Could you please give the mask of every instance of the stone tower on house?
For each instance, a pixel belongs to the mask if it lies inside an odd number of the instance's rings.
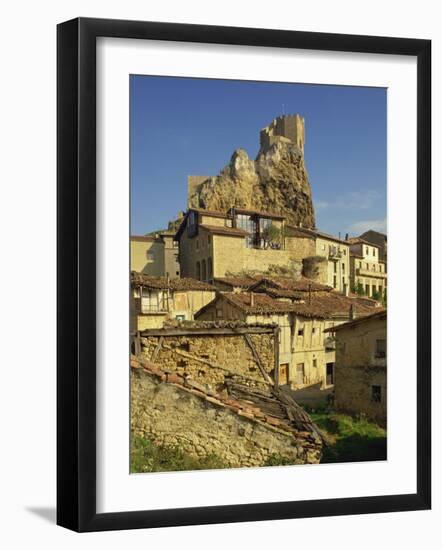
[[[276,118],[266,127],[261,130],[260,135],[260,146],[263,151],[268,150],[274,143],[281,142],[290,142],[296,145],[304,154],[305,134],[305,122],[303,117],[298,114],[292,115],[284,115]]]
[[[304,158],[305,134],[305,120],[300,114],[278,116],[267,126],[260,131],[260,149],[255,160],[249,158],[247,152],[241,148],[234,151],[229,162],[217,176],[188,176],[188,207],[220,211],[224,212],[233,207],[257,211],[265,211],[284,216],[289,224],[311,228],[315,228],[315,217],[311,189]]]

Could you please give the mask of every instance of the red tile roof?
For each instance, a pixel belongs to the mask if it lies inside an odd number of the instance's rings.
[[[240,228],[235,228],[220,226],[215,226],[203,224],[200,224],[199,227],[206,230],[212,234],[216,234],[229,236],[236,237],[246,237],[250,233]]]
[[[387,320],[387,312],[386,308],[376,312],[350,321],[324,330],[324,332],[334,332],[349,328],[353,328],[355,326],[375,320]]]
[[[132,271],[131,274],[131,282],[132,286],[142,286],[145,288],[164,290],[168,289],[172,291],[200,291],[215,291],[216,289],[213,285],[191,278],[182,278],[168,279],[165,277],[156,277],[148,276],[144,274]]]

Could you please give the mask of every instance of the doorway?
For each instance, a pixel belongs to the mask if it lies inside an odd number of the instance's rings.
[[[304,363],[300,363],[296,365],[296,383],[297,385],[301,385],[304,384]]]
[[[280,364],[279,369],[279,385],[286,385],[288,382],[288,374],[289,364],[287,363],[283,363],[285,364]]]
[[[333,385],[334,383],[334,363],[332,362],[326,364],[326,385]]]

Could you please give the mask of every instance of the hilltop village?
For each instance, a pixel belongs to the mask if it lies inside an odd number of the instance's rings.
[[[256,160],[251,160],[243,149],[235,150],[229,164],[216,176],[188,176],[188,207],[164,230],[141,236],[131,235],[131,277],[132,431],[163,445],[178,445],[191,455],[205,456],[215,452],[229,466],[265,465],[275,453],[294,463],[319,463],[324,443],[322,433],[299,404],[312,398],[354,415],[362,414],[382,426],[386,426],[386,340],[387,236],[372,230],[356,237],[330,235],[316,228],[311,190],[304,159],[305,121],[299,114],[278,117],[260,133],[260,149]]]

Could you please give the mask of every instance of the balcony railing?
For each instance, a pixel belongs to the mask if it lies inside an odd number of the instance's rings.
[[[387,274],[385,272],[375,271],[367,269],[361,268],[357,268],[356,270],[356,274],[360,276],[369,277],[381,278],[383,279],[387,278]]]

